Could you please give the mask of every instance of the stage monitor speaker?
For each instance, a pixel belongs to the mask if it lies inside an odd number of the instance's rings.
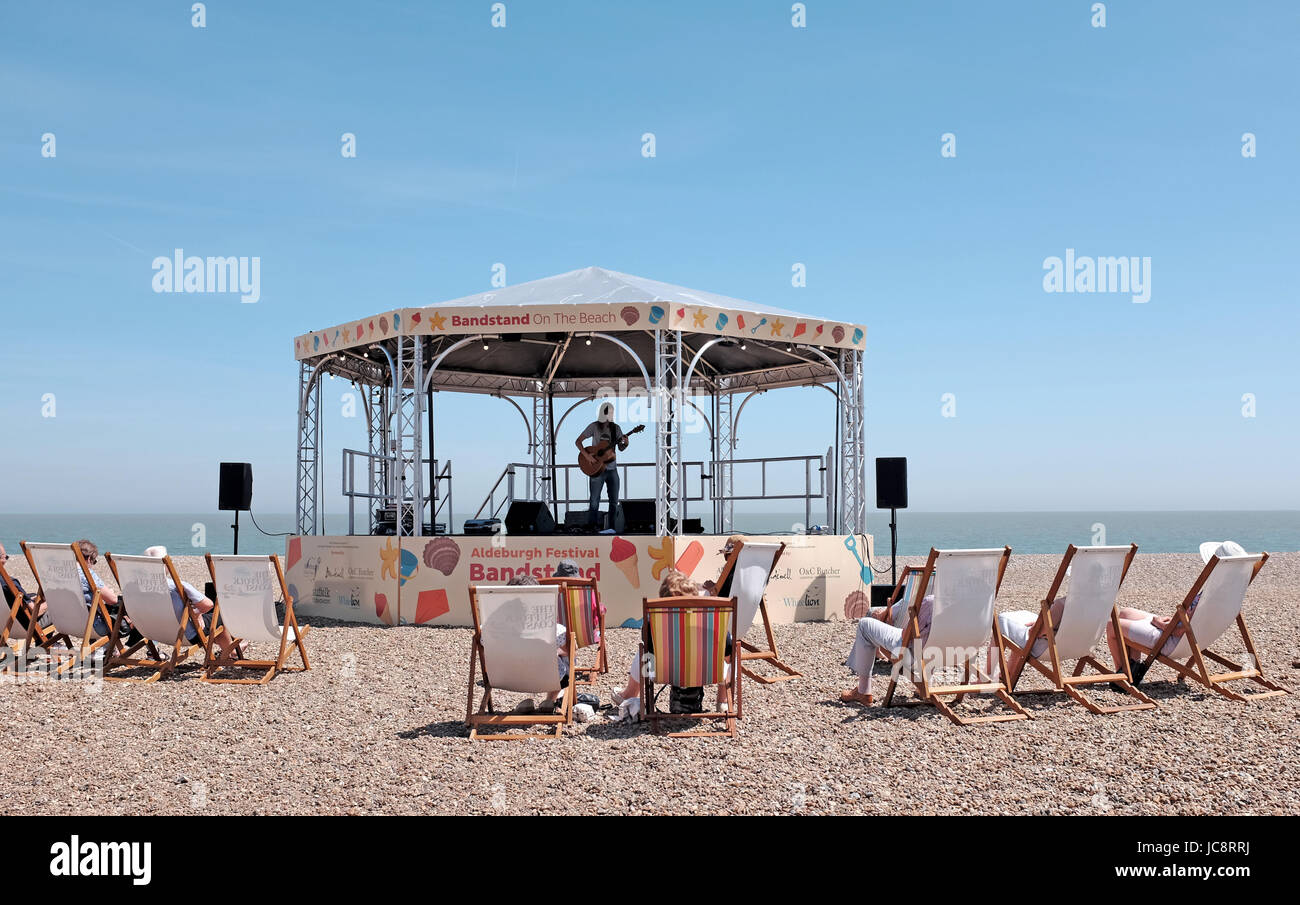
[[[907,460],[904,456],[890,458],[876,458],[876,509],[906,509],[908,505],[907,472]]]
[[[626,533],[635,534],[649,534],[654,533],[656,513],[655,501],[651,499],[628,499],[622,501],[620,505],[623,513]]]
[[[247,511],[251,510],[252,488],[252,472],[250,463],[234,463],[224,462],[220,464],[219,489],[219,511]]]
[[[556,523],[547,505],[540,501],[517,500],[512,502],[507,512],[505,520],[507,534],[514,535],[549,535],[555,532]]]

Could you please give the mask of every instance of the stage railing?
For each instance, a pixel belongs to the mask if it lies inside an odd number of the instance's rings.
[[[516,473],[522,472],[523,488],[533,487],[532,472],[537,466],[527,463],[510,463],[503,470],[474,516],[478,518],[502,517],[503,513],[515,499]],[[555,495],[555,504],[566,512],[580,503],[584,511],[589,501],[588,478],[576,464],[556,465],[556,474],[560,484],[561,493]],[[638,474],[647,469],[653,478],[654,462],[620,462],[616,464],[620,474],[620,499],[643,498],[628,491],[631,469],[636,469]],[[686,502],[700,502],[708,499],[705,486],[712,478],[705,471],[705,463],[700,461],[682,463],[689,483],[692,479],[691,470],[695,469],[699,484],[698,494],[687,493]],[[576,474],[581,494],[575,495],[572,485]],[[546,474],[541,478],[549,483],[551,476]],[[651,490],[645,497],[654,497]],[[556,516],[563,520],[559,512]]]
[[[387,463],[389,473],[394,474],[397,467],[395,456],[374,454],[366,451],[345,448],[342,452],[342,494],[348,502],[348,535],[355,535],[355,509],[357,500],[394,502],[395,494],[383,488],[371,486],[375,462]],[[433,507],[429,522],[435,524],[445,507],[447,531],[452,532],[452,490],[453,486],[451,464],[448,459],[439,470],[436,458],[433,462],[435,473],[435,479],[429,493],[419,508],[422,517],[427,506],[432,503]],[[357,488],[356,471],[358,460],[364,460],[366,488],[362,489]],[[372,507],[368,502],[365,507],[366,517],[365,533],[369,534],[373,528]],[[402,509],[409,509],[412,503],[404,498]],[[429,460],[424,458],[419,466],[427,469]],[[445,481],[446,493],[439,492]]]
[[[825,500],[827,525],[833,523],[833,501],[827,479],[828,457],[824,455],[801,456],[761,457],[729,460],[733,470],[733,488],[748,469],[757,468],[758,491],[753,493],[734,493],[720,496],[712,475],[718,473],[719,463],[715,461],[711,470],[706,472],[707,463],[699,461],[686,462],[687,486],[694,486],[697,476],[699,492],[687,494],[686,503],[709,501],[715,504],[738,501],[775,500],[804,500],[804,531],[813,525],[813,502]],[[475,514],[475,518],[501,517],[517,497],[515,491],[518,471],[525,492],[534,485],[532,471],[536,467],[529,463],[510,463],[503,470]],[[560,486],[554,505],[566,512],[575,507],[585,508],[589,500],[587,477],[576,464],[556,465],[556,473]],[[774,481],[768,467],[784,463],[802,463],[803,491],[774,492],[768,488]],[[654,462],[620,463],[620,500],[640,498],[636,492],[629,492],[630,469],[654,470]],[[572,484],[576,477],[580,487],[576,495]],[[549,482],[551,475],[544,475],[542,479]],[[688,505],[683,518],[689,518]],[[557,519],[563,520],[561,513],[557,511]]]

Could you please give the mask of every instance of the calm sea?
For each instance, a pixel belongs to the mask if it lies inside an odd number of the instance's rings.
[[[898,514],[900,554],[921,556],[931,548],[963,548],[1009,545],[1020,553],[1060,553],[1068,545],[1138,543],[1143,553],[1195,552],[1201,541],[1232,539],[1253,551],[1284,552],[1300,550],[1300,511],[1222,511],[1073,513],[1065,512],[944,513],[903,511]],[[174,556],[232,552],[231,514],[200,515],[0,515],[0,540],[12,555],[19,553],[18,540],[67,542],[87,536],[104,552],[139,553],[154,543],[165,545]],[[736,512],[736,530],[741,533],[789,533],[803,515],[789,512]],[[244,514],[240,519],[240,553],[284,553],[284,537],[263,535]],[[888,514],[871,512],[867,530],[875,535],[878,554],[889,552]],[[290,532],[294,526],[293,515],[257,515],[258,523],[265,532]],[[346,532],[345,515],[326,517],[326,532]]]

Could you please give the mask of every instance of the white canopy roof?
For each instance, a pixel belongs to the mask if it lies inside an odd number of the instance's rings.
[[[813,320],[809,316],[786,310],[706,291],[693,289],[593,266],[428,306],[432,308],[447,307],[496,307],[609,303],[660,303],[726,310],[739,310],[764,315],[774,315],[798,319]]]

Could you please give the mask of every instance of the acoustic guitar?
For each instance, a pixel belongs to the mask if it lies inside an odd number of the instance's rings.
[[[602,442],[583,448],[578,455],[578,464],[583,473],[589,477],[593,477],[601,473],[609,461],[615,457],[616,452],[607,441]],[[630,437],[644,430],[645,425],[639,425],[623,435],[626,437]]]

